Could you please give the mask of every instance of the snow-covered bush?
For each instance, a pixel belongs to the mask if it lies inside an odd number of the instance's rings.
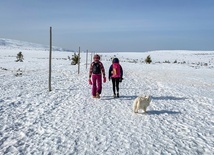
[[[146,63],[150,64],[152,61],[150,56],[149,54],[145,60]]]
[[[78,64],[80,58],[79,55],[78,56],[75,52],[74,55],[72,55],[71,61],[72,59],[71,65],[75,65]]]
[[[23,56],[22,52],[19,52],[16,57],[17,58],[16,62],[20,62],[18,61],[23,62],[24,59]]]

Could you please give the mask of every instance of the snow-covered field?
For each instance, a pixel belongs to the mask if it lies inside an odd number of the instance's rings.
[[[113,99],[111,80],[103,84],[103,91],[100,99],[93,99],[91,96],[91,87],[88,83],[88,67],[86,70],[86,53],[81,53],[80,75],[77,71],[78,67],[70,64],[71,62],[66,58],[74,53],[66,52],[53,52],[52,67],[52,91],[48,92],[48,77],[49,51],[40,49],[22,49],[5,45],[0,47],[0,154],[13,154],[58,155],[65,154],[116,155],[143,155],[165,155],[169,154],[178,155],[210,155],[214,154],[214,51],[155,51],[139,53],[128,52],[114,53],[100,53],[102,56],[102,61],[108,75],[108,70],[111,63],[110,58],[115,55],[120,59],[124,72],[124,79],[120,86],[120,98]],[[148,109],[148,113],[136,114],[131,110],[133,101],[138,95],[152,95],[152,101]],[[17,53],[21,51],[24,56],[24,62],[15,62]],[[149,55],[152,57],[152,64],[147,64],[142,61]],[[22,72],[22,75],[15,76],[19,68]]]

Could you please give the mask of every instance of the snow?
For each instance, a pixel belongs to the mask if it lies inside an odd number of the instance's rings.
[[[88,154],[92,155],[99,154],[150,154],[154,155],[165,154],[201,154],[210,155],[214,153],[214,77],[214,51],[152,51],[140,53],[129,52],[109,53],[100,53],[107,75],[111,62],[111,57],[116,56],[120,59],[121,64],[124,70],[124,79],[120,86],[120,98],[114,99],[112,89],[111,81],[104,82],[102,94],[100,99],[93,99],[91,96],[91,87],[88,83],[88,67],[86,70],[86,53],[81,52],[80,74],[78,74],[76,65],[70,65],[70,61],[67,58],[73,54],[69,52],[53,52],[52,57],[52,91],[48,92],[48,77],[49,51],[43,48],[18,48],[14,45],[10,46],[5,45],[0,47],[0,154],[84,154]],[[152,95],[152,101],[149,107],[147,108],[148,112],[136,114],[132,112],[132,104],[135,98],[140,95]],[[24,62],[15,62],[17,53],[22,51],[24,58]],[[152,64],[147,64],[143,61],[149,54],[152,60]],[[15,76],[19,68],[22,72],[22,75]],[[177,63],[173,62],[177,59]]]

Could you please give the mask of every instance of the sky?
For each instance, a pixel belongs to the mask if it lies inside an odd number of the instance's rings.
[[[11,0],[0,0],[0,38],[14,39],[49,45],[50,27],[52,27],[53,45],[73,50],[78,50],[78,49],[98,52],[133,51],[172,50],[214,50],[214,1],[212,0],[150,0],[63,0]]]

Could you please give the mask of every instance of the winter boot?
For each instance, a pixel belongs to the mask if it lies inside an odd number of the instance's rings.
[[[100,94],[98,93],[96,93],[96,98],[100,98]]]
[[[119,93],[118,91],[117,96],[119,99]]]

